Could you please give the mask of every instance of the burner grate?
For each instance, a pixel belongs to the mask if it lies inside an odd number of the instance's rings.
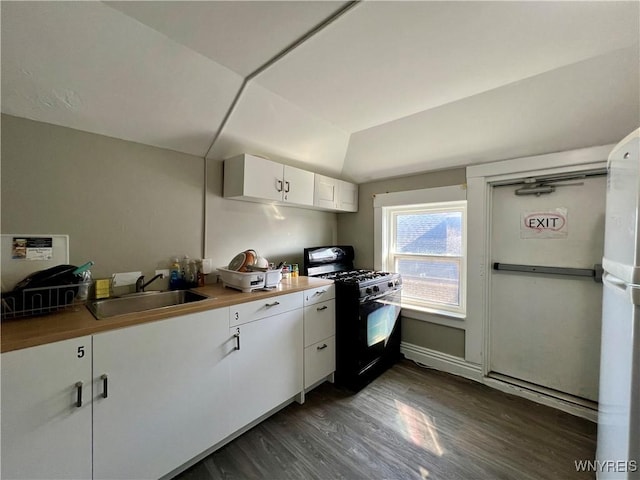
[[[321,278],[328,279],[340,282],[357,283],[365,282],[378,279],[384,279],[392,275],[388,272],[365,270],[349,270],[351,271],[334,272],[329,274],[321,275]]]

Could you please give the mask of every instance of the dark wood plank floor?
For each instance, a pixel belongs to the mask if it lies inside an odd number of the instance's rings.
[[[462,378],[423,368],[403,360],[356,395],[327,383],[309,393],[304,405],[292,404],[175,478],[182,480],[219,479],[482,479],[595,479],[593,473],[576,472],[575,461],[594,459],[596,443],[596,424]]]

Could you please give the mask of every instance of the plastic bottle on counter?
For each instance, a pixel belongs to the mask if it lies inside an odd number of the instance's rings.
[[[184,256],[180,264],[181,269],[180,273],[181,273],[182,280],[186,282],[188,274],[189,264],[190,259],[188,255],[184,255]]]
[[[205,277],[203,271],[203,264],[202,260],[200,260],[196,262],[197,267],[196,280],[197,287],[201,287],[205,286]]]
[[[181,270],[180,264],[178,258],[174,258],[170,267],[169,288],[171,290],[177,290],[182,287]]]
[[[291,267],[291,278],[297,278],[299,275],[299,268],[298,264],[292,264]]]
[[[192,259],[188,261],[185,279],[186,288],[191,288],[197,286],[197,269],[195,260]]]

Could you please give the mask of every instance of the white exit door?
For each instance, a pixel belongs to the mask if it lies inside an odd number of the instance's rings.
[[[490,330],[489,366],[491,372],[561,393],[597,402],[599,370],[602,285],[591,277],[548,274],[536,272],[520,272],[493,269],[491,273]],[[493,265],[498,262],[505,268],[520,268],[513,265],[556,267],[574,269],[591,269],[602,261],[604,236],[605,176],[596,176],[561,183],[582,183],[582,185],[557,186],[553,193],[538,195],[516,195],[515,191],[524,185],[493,186],[491,255]]]

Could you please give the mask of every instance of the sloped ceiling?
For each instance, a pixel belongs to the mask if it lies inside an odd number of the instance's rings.
[[[387,177],[616,142],[640,124],[640,2],[401,2],[262,1],[204,2],[12,2],[2,1],[2,112],[215,159],[248,152],[359,182]]]

